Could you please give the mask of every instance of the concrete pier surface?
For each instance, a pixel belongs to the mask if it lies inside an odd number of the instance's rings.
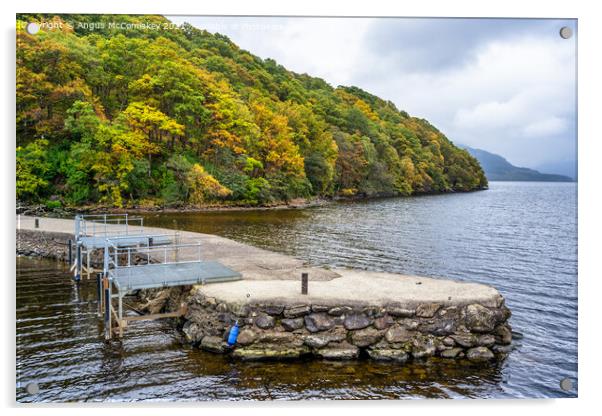
[[[503,298],[495,288],[483,284],[459,282],[446,279],[422,277],[342,268],[330,269],[309,266],[299,259],[244,244],[218,236],[184,231],[179,231],[182,241],[199,241],[202,246],[202,259],[207,260],[216,260],[242,274],[244,280],[211,284],[195,288],[205,295],[230,303],[278,303],[285,305],[304,303],[328,305],[384,305],[393,303],[401,307],[414,308],[420,304],[435,303],[444,306],[462,306],[477,303],[490,308],[498,308],[503,302]],[[35,228],[35,217],[17,216],[17,229],[53,233],[73,234],[74,220],[41,217],[37,220],[39,228]],[[309,295],[301,295],[301,273],[309,273]],[[145,226],[145,233],[152,234],[174,233],[172,230]]]

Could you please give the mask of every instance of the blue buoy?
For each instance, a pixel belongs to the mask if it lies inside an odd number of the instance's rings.
[[[236,342],[239,332],[239,328],[237,320],[234,325],[231,329],[228,338],[227,343],[230,347],[236,344]]]

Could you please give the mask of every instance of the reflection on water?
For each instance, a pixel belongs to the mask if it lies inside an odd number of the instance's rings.
[[[137,322],[130,327],[123,341],[104,342],[101,324],[96,316],[95,287],[93,281],[83,281],[79,287],[70,281],[70,275],[63,266],[52,261],[17,258],[17,294],[17,397],[20,402],[39,401],[169,400],[290,399],[317,399],[321,398],[346,399],[422,397],[427,398],[487,397],[501,391],[498,386],[501,380],[499,364],[475,366],[466,361],[455,364],[445,360],[434,360],[418,364],[394,365],[362,360],[355,362],[332,362],[316,360],[281,362],[264,362],[246,363],[184,346],[169,322]],[[33,380],[40,385],[40,394],[30,396],[23,387]]]
[[[511,325],[525,337],[515,343],[517,348],[501,363],[482,366],[438,360],[406,365],[381,364],[366,360],[340,363],[321,361],[274,363],[245,363],[184,347],[169,322],[142,322],[131,325],[123,342],[104,343],[96,312],[94,284],[84,281],[78,291],[61,265],[51,262],[18,258],[17,291],[17,396],[19,401],[276,399],[343,398],[566,397],[577,393],[561,391],[558,384],[563,377],[577,378],[576,203],[575,184],[530,183],[492,183],[489,191],[465,194],[346,203],[302,210],[252,211],[147,215],[146,224],[217,234],[305,258],[312,263],[438,276],[493,284],[503,293],[512,312]],[[40,382],[41,392],[29,397],[22,387],[29,381]]]

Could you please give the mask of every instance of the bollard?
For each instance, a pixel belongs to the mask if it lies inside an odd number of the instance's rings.
[[[301,292],[303,295],[307,295],[308,293],[308,273],[302,273],[301,276]]]
[[[70,238],[68,241],[68,263],[71,267],[72,263],[72,241]]]
[[[34,228],[37,228],[35,229],[39,228],[39,219],[37,218],[35,218],[34,223]]]

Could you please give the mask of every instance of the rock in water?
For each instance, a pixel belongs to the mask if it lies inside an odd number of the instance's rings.
[[[489,334],[484,334],[486,335],[482,335],[477,338],[477,344],[480,346],[490,347],[494,345],[495,343],[495,338],[494,336]]]
[[[221,353],[225,352],[226,348],[226,344],[221,337],[213,336],[206,336],[202,338],[200,345],[201,349],[203,349],[212,352]]]
[[[357,358],[359,354],[359,349],[355,346],[350,344],[344,342],[334,345],[330,345],[324,348],[318,349],[316,354],[326,359],[341,360],[346,360],[353,359]]]
[[[512,334],[511,330],[508,325],[501,325],[497,327],[496,326],[495,332],[496,342],[500,344],[507,345],[511,343],[512,339]]]
[[[436,352],[436,347],[432,339],[428,337],[420,337],[412,339],[412,350],[411,352],[413,357],[419,359],[433,356]]]
[[[465,319],[467,328],[474,332],[491,332],[495,328],[496,322],[496,316],[494,312],[487,308],[479,304],[471,304],[466,307],[466,317]]]
[[[450,336],[449,338],[453,339],[457,344],[463,347],[468,348],[473,347],[477,345],[477,340],[476,336],[470,333],[458,333],[460,334],[455,334]]]
[[[198,344],[204,335],[204,331],[201,329],[197,323],[191,321],[187,321],[183,326],[182,330],[188,342],[192,344]]]
[[[382,349],[368,349],[367,351],[369,356],[373,359],[381,361],[393,361],[401,363],[407,361],[409,357],[407,353],[403,350],[389,349]]]
[[[461,348],[450,348],[452,349],[445,350],[440,353],[441,357],[446,358],[455,358],[464,350]]]
[[[494,355],[491,350],[486,347],[477,347],[469,349],[466,353],[466,357],[471,361],[478,362],[487,361],[493,359]]]
[[[265,344],[263,345],[253,345],[246,347],[235,349],[232,355],[233,357],[245,360],[284,359],[297,358],[310,352],[306,346],[296,346],[272,344]]]

